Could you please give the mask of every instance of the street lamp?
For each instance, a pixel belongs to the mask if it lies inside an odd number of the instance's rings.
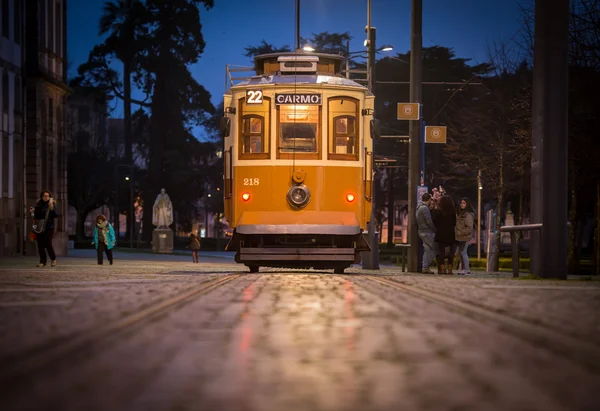
[[[481,198],[483,186],[481,180],[481,171],[479,168],[477,175],[478,192],[477,213],[477,222],[478,220],[477,229],[477,257],[479,261],[481,257]]]
[[[124,180],[129,182],[130,197],[129,202],[128,212],[129,228],[128,227],[129,232],[130,248],[133,248],[133,237],[135,222],[134,212],[133,197],[133,164],[117,164],[116,168],[117,182],[116,192],[115,199],[115,207],[116,211],[115,224],[117,242],[120,234],[120,225],[119,198],[118,194],[120,185],[118,175],[118,170],[123,167],[124,168],[129,169],[129,175],[124,176]],[[130,179],[130,175],[132,176]]]
[[[347,42],[347,47],[346,60],[345,58],[346,64],[346,78],[350,78],[350,71],[349,64],[350,60],[357,57],[361,57],[368,58],[368,50],[362,50],[351,52],[349,50],[349,42]],[[374,53],[387,52],[393,50],[393,46],[389,45],[385,45],[381,47],[374,50]],[[360,71],[361,73],[366,74],[368,79],[368,70],[366,71]],[[365,40],[365,44],[367,44],[367,40]],[[374,29],[376,28],[371,28]],[[354,71],[357,72],[359,71]]]

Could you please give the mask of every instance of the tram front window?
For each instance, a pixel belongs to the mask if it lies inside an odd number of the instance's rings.
[[[280,153],[318,153],[318,147],[319,106],[285,105],[280,107],[278,148]]]
[[[280,152],[317,152],[316,135],[316,124],[288,123],[281,123],[280,142]]]

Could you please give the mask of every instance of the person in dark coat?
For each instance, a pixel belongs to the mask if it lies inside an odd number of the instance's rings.
[[[42,221],[45,220],[45,226],[42,232],[36,232],[36,237],[37,245],[40,261],[37,267],[44,268],[47,264],[47,258],[46,251],[50,258],[52,267],[56,266],[56,257],[52,243],[55,226],[55,218],[59,217],[55,205],[56,205],[51,193],[49,190],[45,190],[40,193],[40,198],[34,207],[30,207],[30,212],[34,220]]]
[[[435,238],[438,248],[438,274],[453,274],[452,269],[454,257],[456,250],[455,228],[456,224],[456,213],[454,203],[450,196],[444,195],[439,202],[439,209],[434,211],[433,220],[436,229]],[[446,250],[449,246],[450,252],[448,256],[448,262],[447,271],[445,266]]]
[[[192,251],[193,264],[194,263],[198,263],[198,251],[201,247],[200,241],[196,234],[192,232],[189,236],[189,241],[188,246]]]

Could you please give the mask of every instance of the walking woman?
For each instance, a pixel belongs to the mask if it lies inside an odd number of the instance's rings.
[[[468,251],[469,242],[472,238],[475,218],[475,214],[469,199],[465,197],[460,202],[456,223],[455,236],[458,246],[460,259],[462,267],[462,274],[466,275],[470,275]]]
[[[55,206],[55,202],[49,190],[45,190],[40,193],[40,198],[34,207],[29,208],[34,220],[34,226],[33,230],[36,234],[37,247],[40,258],[40,263],[36,266],[42,268],[47,266],[47,258],[46,251],[50,258],[52,267],[56,267],[56,257],[52,243],[55,226],[55,218],[59,217]]]
[[[102,266],[103,262],[103,252],[105,252],[110,265],[113,265],[113,256],[112,249],[116,243],[116,239],[114,230],[111,224],[109,223],[104,215],[98,215],[96,218],[96,223],[93,235],[93,244],[95,244],[97,251],[97,263]]]
[[[444,195],[439,199],[439,209],[434,211],[433,221],[436,228],[435,241],[438,246],[438,274],[453,274],[452,270],[454,257],[456,250],[455,230],[456,222],[456,213],[454,203],[450,196]],[[447,271],[445,264],[446,250],[449,246],[448,262]]]
[[[189,236],[189,242],[188,246],[192,251],[193,264],[194,263],[198,263],[198,250],[201,248],[200,241],[196,234],[192,233]]]

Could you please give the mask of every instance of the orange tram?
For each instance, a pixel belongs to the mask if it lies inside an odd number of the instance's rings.
[[[330,269],[339,274],[353,263],[360,263],[360,252],[370,250],[365,234],[372,207],[373,140],[378,134],[378,124],[374,117],[374,96],[363,85],[340,75],[344,56],[314,53],[297,52],[260,55],[255,58],[254,75],[231,86],[224,96],[224,113],[220,129],[224,142],[224,198],[225,216],[234,232],[226,250],[236,251],[235,261],[246,265],[253,272],[258,272],[260,266],[273,267]]]

